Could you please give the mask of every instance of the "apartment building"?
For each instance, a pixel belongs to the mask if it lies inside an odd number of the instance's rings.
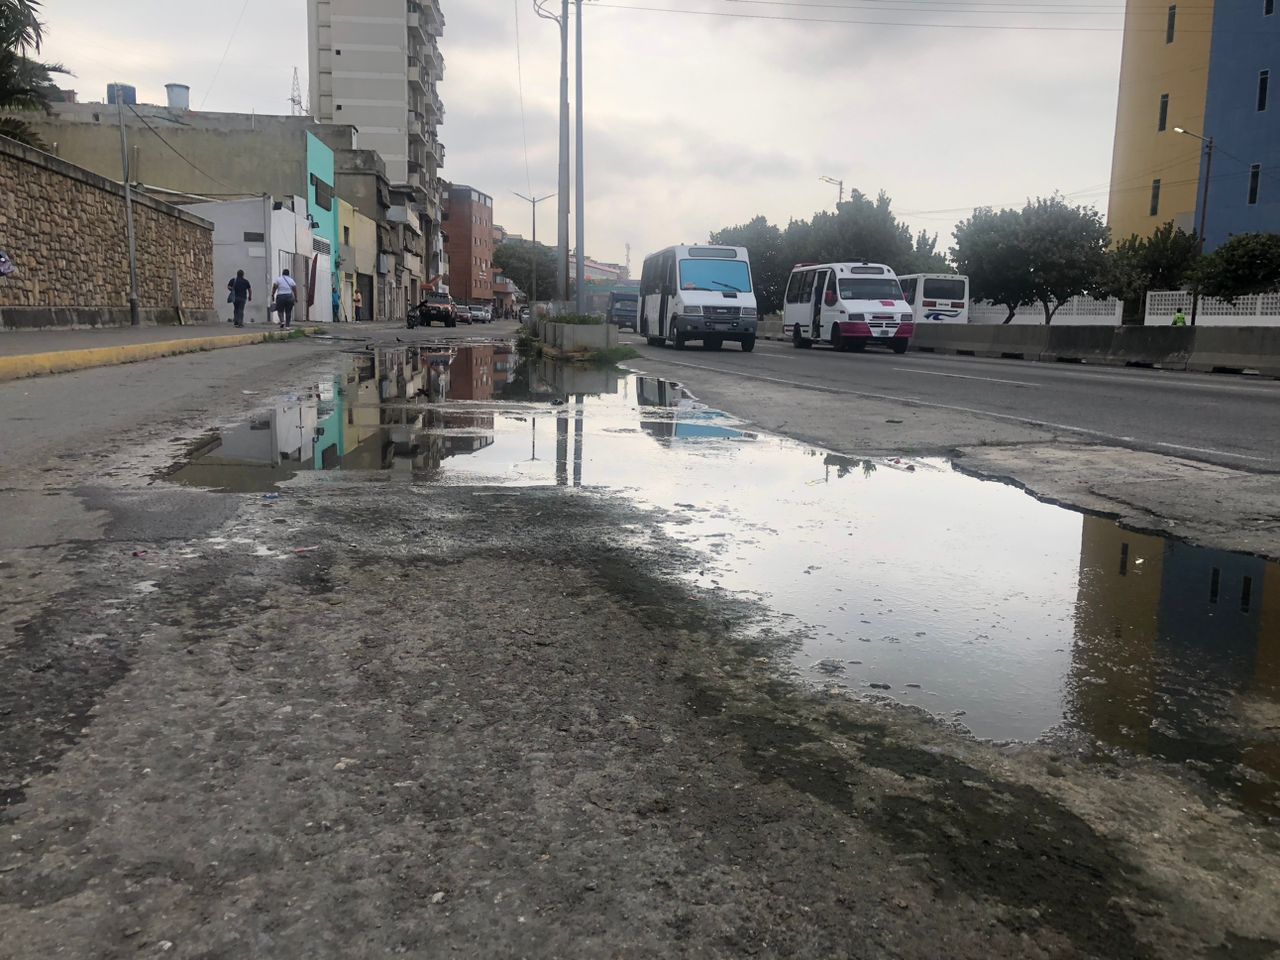
[[[445,194],[444,213],[447,255],[450,268],[448,282],[451,295],[459,302],[477,302],[492,303],[494,298],[494,278],[493,259],[495,248],[493,198],[469,185],[450,185]]]
[[[1114,239],[1146,235],[1170,220],[1187,231],[1197,230],[1204,214],[1207,249],[1212,249],[1236,232],[1280,232],[1280,105],[1270,88],[1273,75],[1280,76],[1280,17],[1275,0],[1206,0],[1193,4],[1154,0],[1127,0],[1108,218]],[[1210,171],[1207,139],[1215,143]]]
[[[409,299],[440,282],[444,269],[441,180],[438,176],[446,155],[437,133],[445,113],[437,90],[445,69],[439,45],[446,24],[437,0],[308,0],[311,110],[318,122],[355,125],[361,148],[374,150],[382,156],[391,190],[390,221],[405,225],[422,239],[420,249],[406,251],[397,267],[405,276],[421,276],[424,282],[410,281],[404,285]]]

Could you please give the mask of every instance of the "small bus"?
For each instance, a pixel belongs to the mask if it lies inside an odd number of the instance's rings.
[[[952,274],[917,274],[899,277],[907,303],[912,307],[915,323],[969,323],[969,280],[967,276]]]
[[[637,290],[629,290],[619,291],[615,290],[610,293],[606,319],[610,323],[622,328],[628,328],[634,332],[636,329],[639,294]]]
[[[819,264],[801,264],[794,267],[786,289],[784,309],[784,335],[789,336],[795,348],[806,348],[815,343],[824,343],[839,351],[862,351],[872,342],[890,347],[897,354],[905,353],[914,330],[913,315],[893,270],[885,265],[860,262]]]
[[[752,352],[756,341],[758,316],[748,253],[745,248],[710,245],[679,245],[657,252],[645,259],[641,279],[638,331],[653,347],[669,342],[677,349],[682,349],[688,341],[700,341],[704,349],[717,350],[727,341],[737,342],[744,352]]]

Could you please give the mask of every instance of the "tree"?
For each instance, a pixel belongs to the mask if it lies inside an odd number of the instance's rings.
[[[1030,261],[1021,241],[1021,218],[1018,212],[1011,210],[996,211],[990,208],[978,208],[970,218],[959,223],[955,229],[956,244],[951,254],[958,271],[969,276],[971,297],[975,300],[1006,306],[1007,312],[1004,324],[1011,323],[1019,307],[1036,302]]]
[[[546,301],[555,299],[557,260],[555,250],[540,243],[535,246],[532,242],[521,240],[508,240],[496,248],[494,255],[494,266],[499,269],[533,300]],[[537,292],[532,291],[533,275],[533,265],[535,256],[537,260]]]
[[[957,244],[952,254],[958,269],[970,276],[972,297],[1006,306],[1009,312],[1004,322],[1010,324],[1019,306],[1040,303],[1048,326],[1061,305],[1071,298],[1099,286],[1104,276],[1109,234],[1100,214],[1093,208],[1070,205],[1059,196],[1029,200],[1021,211],[981,209],[955,229]]]
[[[1280,290],[1280,235],[1252,233],[1233,236],[1221,246],[1201,259],[1192,273],[1192,279],[1200,294],[1233,303],[1239,298]]]
[[[757,300],[762,313],[768,314],[782,309],[786,287],[793,267],[799,263],[827,263],[859,260],[887,264],[900,273],[925,272],[950,272],[945,259],[935,251],[937,239],[923,232],[914,238],[906,225],[898,222],[892,211],[890,198],[882,192],[874,200],[854,189],[849,199],[840,203],[835,212],[818,212],[810,221],[792,220],[782,231],[760,215],[745,224],[713,232],[709,237],[712,243],[747,247],[751,257]]]
[[[19,117],[13,116],[13,112],[49,111],[51,99],[56,89],[51,74],[66,72],[60,65],[43,63],[29,55],[39,51],[43,36],[43,25],[38,16],[40,8],[39,0],[0,0],[0,112],[7,114],[0,117],[0,134],[34,146],[45,146],[32,132],[29,125]]]
[[[1170,221],[1159,228],[1148,238],[1133,235],[1118,242],[1108,254],[1100,291],[1124,301],[1130,316],[1141,317],[1144,313],[1146,294],[1152,290],[1181,290],[1199,256],[1197,237],[1177,227]]]
[[[758,310],[763,316],[782,310],[784,292],[791,265],[785,262],[782,233],[763,216],[757,216],[745,224],[713,232],[709,239],[712,244],[745,247],[750,255]]]

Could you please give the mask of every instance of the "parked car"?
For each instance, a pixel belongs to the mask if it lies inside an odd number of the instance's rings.
[[[408,310],[407,325],[410,330],[418,326],[430,326],[434,321],[448,327],[456,327],[457,319],[455,305],[449,294],[437,293],[427,293],[417,306]]]
[[[492,311],[490,307],[482,304],[473,304],[468,308],[470,315],[471,321],[475,323],[486,323],[492,321]]]

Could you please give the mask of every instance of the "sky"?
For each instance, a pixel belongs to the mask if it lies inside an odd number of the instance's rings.
[[[953,226],[979,205],[1008,206],[1055,191],[1105,210],[1116,108],[1123,1],[1110,0],[588,0],[585,13],[586,249],[596,259],[637,264],[649,253],[673,243],[705,241],[711,231],[764,215],[779,225],[834,207],[838,189],[819,180],[825,175],[872,196],[887,191],[901,220],[940,236],[939,249],[951,247]],[[306,0],[45,0],[47,39],[44,56],[67,65],[81,100],[101,100],[111,79],[137,85],[140,100],[163,103],[165,82],[188,83],[193,109],[286,113],[295,66],[307,95]],[[446,178],[482,189],[495,198],[495,219],[513,233],[530,234],[529,207],[511,192],[550,194],[557,189],[558,30],[534,14],[533,0],[441,0],[447,24],[443,39]],[[554,242],[555,200],[539,207],[539,238]]]

